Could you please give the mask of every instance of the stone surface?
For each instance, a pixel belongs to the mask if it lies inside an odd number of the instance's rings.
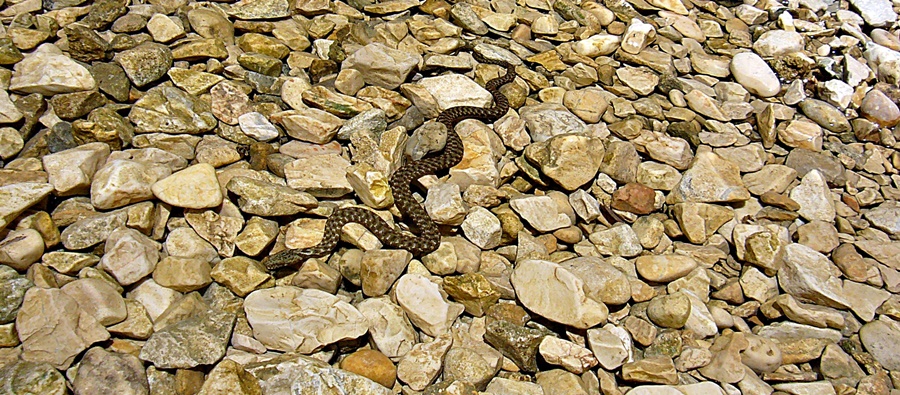
[[[276,287],[255,291],[247,296],[244,307],[249,322],[253,329],[254,337],[271,349],[288,352],[310,353],[337,341],[356,338],[364,334],[369,328],[364,316],[354,307],[334,296],[318,290],[292,287]],[[285,333],[285,328],[290,328],[291,332]]]
[[[154,332],[140,351],[141,360],[148,361],[157,367],[169,369],[175,368],[182,369],[188,369],[203,365],[210,365],[220,360],[225,354],[226,348],[235,320],[235,315],[224,311],[210,309],[199,313],[172,324],[159,331]]]
[[[607,317],[607,310],[606,306],[587,297],[583,290],[583,281],[559,265],[548,261],[536,260],[528,260],[520,263],[510,277],[512,285],[516,290],[516,294],[523,304],[531,310],[553,321],[579,328],[586,329],[604,321]]]
[[[58,369],[67,369],[72,363],[77,355],[92,344],[109,339],[109,333],[92,315],[80,309],[76,300],[59,289],[47,289],[35,287],[27,291],[16,319],[16,327],[22,343],[22,359],[31,362],[48,363]]]

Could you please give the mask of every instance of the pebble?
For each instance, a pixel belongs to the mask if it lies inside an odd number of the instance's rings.
[[[156,197],[163,201],[176,207],[200,209],[217,206],[222,203],[223,197],[221,188],[215,174],[215,168],[208,164],[200,163],[179,171],[152,184],[151,190]]]
[[[383,354],[374,350],[361,350],[349,355],[341,361],[341,368],[350,372],[356,373],[369,378],[387,388],[392,388],[396,379],[397,373],[396,368],[392,362]]]
[[[897,124],[900,119],[900,110],[894,102],[881,91],[876,89],[871,89],[864,97],[860,106],[860,111],[863,116],[883,127],[891,127]]]

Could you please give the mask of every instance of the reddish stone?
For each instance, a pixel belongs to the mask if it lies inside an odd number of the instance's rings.
[[[613,193],[611,207],[618,210],[625,211],[641,215],[653,212],[655,208],[655,190],[638,183],[628,183]]]

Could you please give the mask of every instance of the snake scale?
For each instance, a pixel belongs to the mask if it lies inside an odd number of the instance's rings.
[[[506,68],[505,74],[486,83],[485,87],[493,96],[494,106],[486,108],[469,106],[458,106],[447,109],[440,113],[436,120],[447,127],[447,137],[443,151],[438,155],[405,164],[396,171],[389,182],[397,208],[406,220],[417,228],[419,235],[405,234],[394,228],[373,212],[360,207],[349,207],[336,210],[327,220],[323,238],[318,245],[305,249],[290,249],[279,252],[264,259],[263,264],[269,270],[302,264],[306,259],[325,256],[333,250],[339,241],[342,228],[346,223],[358,223],[364,226],[388,247],[408,250],[415,256],[421,256],[437,249],[440,242],[440,234],[438,226],[428,215],[424,208],[414,198],[410,189],[411,183],[426,175],[455,166],[461,161],[464,151],[462,140],[454,129],[455,125],[465,119],[477,119],[485,121],[494,121],[507,113],[509,106],[507,98],[499,91],[500,87],[514,80],[516,75],[514,66],[506,62],[486,58],[473,50],[473,57],[479,62],[499,65]]]

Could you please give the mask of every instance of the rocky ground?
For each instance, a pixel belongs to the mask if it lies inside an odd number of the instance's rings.
[[[900,127],[900,41],[895,4],[888,0],[744,0],[467,1],[419,0],[242,0],[235,3],[162,0],[127,5],[121,0],[0,0],[0,254],[0,394],[391,394],[895,394],[900,393],[900,258]],[[404,160],[441,149],[446,130],[433,120],[444,108],[492,102],[482,83],[503,74],[502,67],[475,62],[466,43],[485,56],[517,64],[518,79],[502,88],[513,109],[491,125],[468,119],[456,127],[465,144],[464,161],[448,172],[420,179],[420,199],[446,233],[438,250],[423,257],[387,248],[358,224],[345,227],[342,246],[328,259],[309,260],[298,269],[267,273],[259,260],[282,249],[313,247],[321,237],[326,217],[337,207],[360,204],[402,227],[387,181]]]

